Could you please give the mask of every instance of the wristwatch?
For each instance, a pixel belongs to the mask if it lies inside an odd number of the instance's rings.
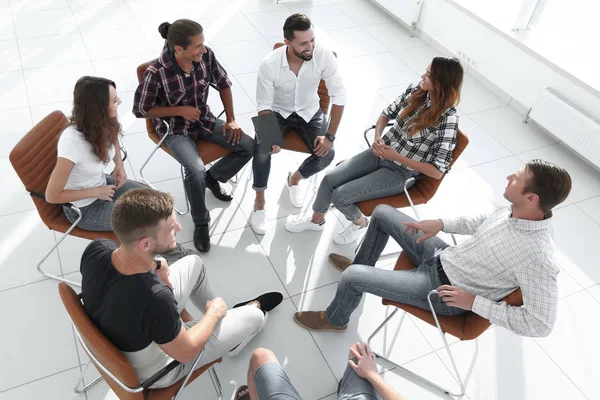
[[[160,258],[155,258],[156,266],[155,271],[156,271],[160,270],[161,266],[162,263]]]
[[[325,138],[329,140],[329,141],[333,143],[335,139],[335,135],[333,135],[329,133],[325,133]]]

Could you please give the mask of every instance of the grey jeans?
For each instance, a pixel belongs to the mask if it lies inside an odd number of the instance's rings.
[[[420,173],[402,167],[389,160],[383,160],[373,154],[370,148],[342,163],[327,173],[320,184],[313,207],[313,211],[319,213],[325,213],[332,203],[350,222],[359,219],[362,215],[356,203],[363,201],[400,194],[404,191],[404,183],[411,177],[416,176]]]
[[[314,142],[317,137],[324,136],[328,127],[327,116],[319,109],[308,123],[301,117],[294,113],[286,118],[275,112],[279,126],[284,135],[291,129],[295,130],[300,136],[312,154],[306,158],[300,166],[298,171],[302,178],[306,179],[326,168],[332,161],[335,155],[333,146],[327,156],[319,157],[314,154]],[[253,189],[256,191],[262,191],[266,190],[271,166],[271,155],[263,152],[259,150],[255,155],[253,161],[253,172],[254,178]]]
[[[184,168],[184,187],[190,202],[191,214],[195,225],[204,225],[210,223],[210,215],[205,203],[205,193],[206,189],[205,178],[206,171],[204,163],[199,154],[196,143],[192,138],[181,135],[169,135],[164,142],[172,152],[175,158]],[[202,135],[198,140],[214,143],[231,152],[219,160],[210,169],[212,176],[222,183],[226,182],[241,170],[244,166],[260,149],[254,139],[245,134],[238,144],[228,143],[229,133],[222,135],[221,130],[225,122],[217,119],[212,135]]]
[[[440,263],[439,254],[449,245],[436,236],[417,244],[416,239],[423,235],[422,231],[415,235],[404,231],[405,227],[403,223],[414,220],[389,205],[380,205],[375,208],[364,240],[351,266],[341,274],[335,297],[325,312],[328,322],[337,327],[346,326],[353,311],[359,306],[363,293],[370,293],[383,298],[429,310],[427,299],[428,293],[442,285],[438,270]],[[397,242],[409,258],[417,267],[411,270],[394,271],[377,269],[374,266],[385,247],[390,236]],[[462,314],[465,310],[445,305],[439,296],[432,296],[432,303],[437,314],[452,316]]]
[[[148,188],[144,184],[128,179],[125,184],[115,191],[115,194],[112,202],[99,199],[88,205],[80,208],[82,215],[82,219],[76,227],[90,231],[112,231],[111,220],[111,216],[115,203],[119,197],[129,190],[139,188]],[[63,206],[63,210],[68,220],[73,223],[77,220],[78,214],[69,207]],[[112,176],[106,174],[107,185],[115,185],[114,180]]]

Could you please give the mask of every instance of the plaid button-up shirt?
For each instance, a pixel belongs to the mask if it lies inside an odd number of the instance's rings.
[[[133,109],[133,114],[139,118],[144,118],[149,110],[155,106],[194,106],[200,111],[200,121],[188,121],[178,115],[164,118],[174,134],[188,136],[195,140],[200,135],[211,135],[217,118],[212,114],[207,102],[210,85],[219,90],[231,87],[232,83],[229,79],[226,72],[217,60],[213,51],[207,47],[200,63],[194,62],[192,72],[188,75],[180,68],[166,43],[160,57],[152,62],[145,72],[135,93]],[[157,131],[162,136],[168,131],[160,119],[155,118],[153,121]]]
[[[556,318],[558,298],[557,277],[559,269],[555,256],[552,235],[551,218],[536,221],[511,218],[511,207],[503,207],[488,215],[450,219],[443,218],[443,232],[473,235],[456,246],[447,247],[440,255],[440,261],[452,285],[476,295],[472,311],[498,325],[524,336],[548,336],[552,330]],[[524,307],[513,307],[500,300],[518,288],[522,290]]]
[[[449,172],[449,165],[452,159],[452,151],[456,144],[459,118],[455,107],[448,108],[440,118],[439,122],[434,126],[424,129],[412,136],[407,135],[406,131],[411,125],[412,120],[421,108],[430,106],[430,98],[428,93],[426,100],[422,106],[409,115],[403,121],[400,117],[402,110],[407,107],[411,96],[419,87],[418,83],[409,85],[404,93],[400,96],[389,106],[381,114],[390,120],[395,120],[395,124],[381,137],[384,143],[391,146],[399,153],[415,161],[428,163],[434,165],[440,172],[445,173]],[[407,169],[411,168],[395,161],[395,163]]]

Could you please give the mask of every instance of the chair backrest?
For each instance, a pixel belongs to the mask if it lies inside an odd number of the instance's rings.
[[[445,174],[439,179],[435,179],[427,176],[423,177],[416,182],[414,186],[423,196],[425,198],[425,202],[429,201],[435,194],[442,182],[446,174]],[[452,159],[450,163],[450,167],[452,166],[468,145],[469,141],[468,137],[459,129],[457,133],[457,142],[452,152]]]
[[[147,131],[149,135],[154,141],[157,137],[160,141],[158,133],[151,118],[146,118],[146,125]],[[140,82],[145,72],[148,67],[154,60],[153,60],[143,63],[137,67],[136,73],[137,73],[138,82]]]
[[[326,114],[328,114],[331,99],[330,98],[326,84],[324,80],[321,80],[319,84],[317,92],[320,100],[320,107],[322,111]],[[281,47],[286,45],[282,42],[276,42],[273,47],[274,50]],[[337,55],[334,51],[333,53],[337,58]]]
[[[131,365],[125,357],[99,330],[86,313],[76,292],[69,286],[62,282],[59,285],[59,294],[72,322],[88,348],[100,363],[125,385],[131,388],[136,388],[140,386],[140,382],[136,374]],[[126,391],[97,366],[98,369],[111,388],[121,400],[143,400],[144,396],[142,392],[133,394]]]
[[[44,194],[51,174],[56,164],[57,156],[57,145],[60,135],[69,124],[67,117],[60,111],[54,111],[33,127],[15,146],[9,156],[10,162],[24,185],[27,191]],[[50,226],[59,216],[63,215],[61,205],[51,204],[40,198],[32,197],[34,203],[41,218],[45,225]]]
[[[452,335],[462,340],[472,340],[479,336],[491,325],[490,321],[475,313],[469,312],[456,316],[437,316],[443,331]],[[436,325],[430,310],[424,310],[420,308],[383,299],[382,301],[384,305],[392,305],[400,308],[435,327]],[[416,267],[404,252],[401,252],[393,270],[410,270]],[[522,293],[520,288],[518,288],[502,300],[512,306],[519,307],[523,305]]]

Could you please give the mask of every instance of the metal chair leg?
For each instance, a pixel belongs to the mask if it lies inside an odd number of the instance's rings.
[[[381,354],[373,350],[370,344],[371,340],[376,336],[396,313],[399,309],[395,308],[393,312],[387,317],[383,321],[368,338],[367,343],[377,358],[380,358],[393,365],[411,377],[432,386],[445,393],[451,396],[459,398],[465,395],[465,385],[461,378],[455,363],[454,358],[447,342],[444,334],[440,326],[430,301],[430,297],[428,295],[428,300],[433,313],[447,351],[450,358],[456,374],[455,378],[459,383],[461,389],[460,393],[455,393],[447,389],[440,386],[426,378],[398,364]]]
[[[166,138],[170,134],[170,130],[166,132],[161,139],[151,152],[147,159],[144,162],[140,168],[139,172],[141,180],[148,186],[156,190],[156,187],[145,178],[143,171],[144,169],[158,149],[161,147]],[[189,202],[188,198],[184,188],[184,191],[186,198],[187,211],[183,212],[176,208],[175,207],[175,211],[180,215],[186,215],[190,211]],[[181,166],[181,175],[183,181],[184,177],[183,166]]]
[[[74,392],[80,394],[85,392],[88,390],[93,386],[102,380],[103,378],[101,375],[95,379],[90,383],[84,386],[80,389],[79,387],[83,380],[90,364],[91,364],[91,360],[88,360],[79,378],[78,379],[74,388]]]
[[[71,232],[78,224],[82,219],[82,214],[80,210],[76,206],[71,206],[72,209],[77,212],[78,216],[77,220],[73,223],[67,231],[62,235],[58,241],[47,253],[39,262],[36,267],[39,273],[51,279],[67,283],[67,284],[78,287],[81,287],[81,284],[47,272],[42,270],[41,266],[54,251],[58,249],[58,247],[62,242]]]
[[[213,366],[212,365],[209,369],[209,374],[219,400],[221,400],[223,396],[223,393],[221,385],[217,374]]]

